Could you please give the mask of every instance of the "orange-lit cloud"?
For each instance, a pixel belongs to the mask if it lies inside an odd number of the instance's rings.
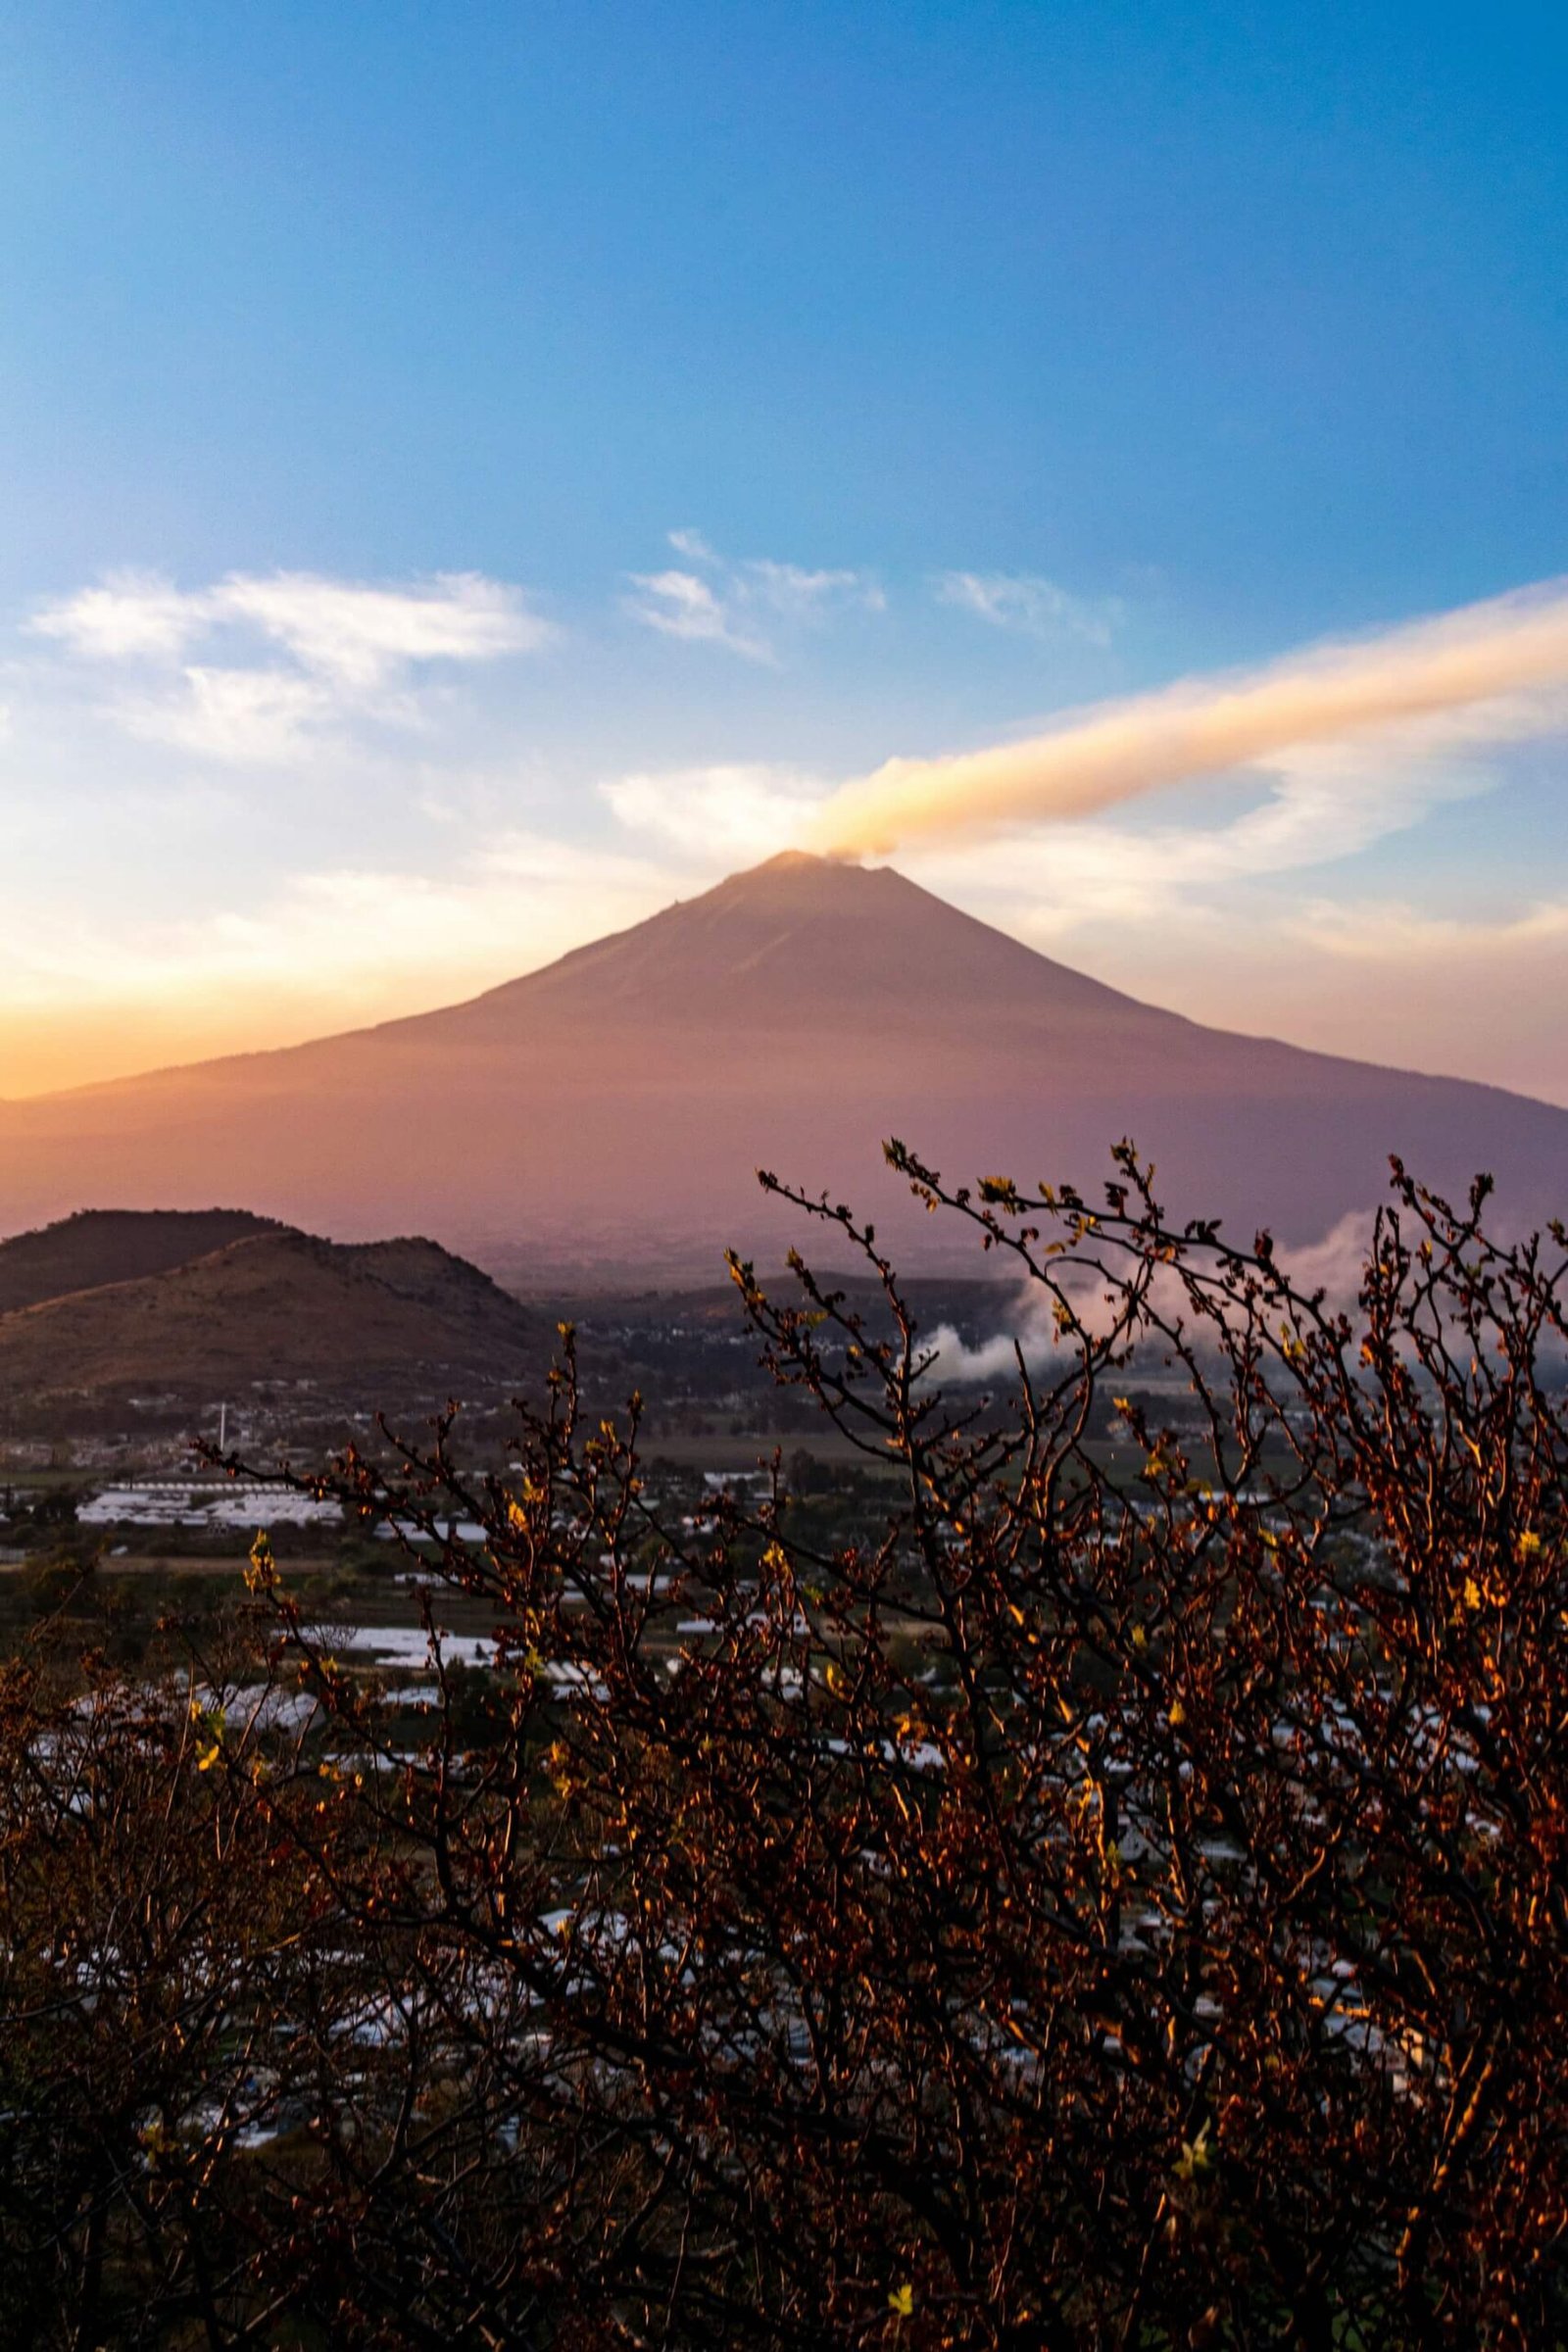
[[[868,777],[842,786],[813,815],[802,836],[808,847],[836,853],[885,853],[917,838],[1000,831],[1090,813],[1187,778],[1228,771],[1311,746],[1368,739],[1448,714],[1466,713],[1473,739],[1548,731],[1563,724],[1560,703],[1543,701],[1534,714],[1516,700],[1568,684],[1568,583],[1558,580],[1353,643],[1314,648],[1251,672],[1181,684],[1067,717],[1052,731],[1025,741],[944,758],[890,760]]]

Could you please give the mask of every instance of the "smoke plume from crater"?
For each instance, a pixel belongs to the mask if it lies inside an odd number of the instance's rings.
[[[1542,691],[1568,685],[1568,581],[1558,579],[1358,641],[1313,647],[1253,671],[1195,680],[1067,715],[1053,730],[1028,740],[929,760],[897,759],[837,790],[815,812],[805,845],[827,854],[883,854],[914,838],[1000,830],[1083,815],[1187,778],[1234,770],[1302,747],[1363,739],[1462,712],[1469,740],[1550,732],[1563,723],[1561,704]],[[1534,695],[1538,704],[1520,708],[1515,698]]]

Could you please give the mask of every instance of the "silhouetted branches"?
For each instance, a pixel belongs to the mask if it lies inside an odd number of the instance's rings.
[[[888,1155],[935,1212],[967,1220],[1037,1299],[1007,1403],[953,1390],[875,1237],[846,1209],[764,1179],[873,1278],[852,1289],[795,1259],[788,1297],[731,1266],[764,1359],[876,1468],[877,1523],[848,1533],[785,1488],[671,1511],[642,1466],[637,1420],[585,1416],[569,1332],[544,1404],[519,1408],[513,1461],[476,1471],[450,1414],[387,1468],[352,1452],[305,1482],[398,1531],[435,1671],[416,1716],[313,1623],[261,1540],[252,1560],[254,1683],[56,1689],[34,1662],[10,1670],[1,1847],[9,2151],[0,2166],[0,2254],[20,2342],[863,2346],[1541,2345],[1568,2333],[1568,2104],[1559,2076],[1568,1973],[1564,1524],[1563,1235],[1507,1247],[1487,1235],[1485,1186],[1454,1209],[1396,1171],[1353,1301],[1298,1288],[1271,1241],[1170,1226],[1127,1147],[1102,1204],[997,1176],[955,1190],[897,1144]],[[457,1598],[494,1632],[478,1677],[444,1631]]]

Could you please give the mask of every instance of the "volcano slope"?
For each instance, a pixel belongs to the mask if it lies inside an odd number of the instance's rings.
[[[222,1199],[342,1238],[416,1228],[541,1291],[564,1277],[657,1278],[712,1270],[726,1243],[767,1256],[800,1223],[757,1191],[758,1165],[856,1202],[902,1255],[926,1264],[970,1254],[941,1220],[923,1218],[881,1165],[880,1141],[897,1134],[954,1181],[991,1172],[1097,1186],[1111,1143],[1127,1135],[1158,1165],[1158,1192],[1172,1214],[1219,1216],[1248,1234],[1266,1221],[1285,1242],[1309,1243],[1385,1196],[1391,1152],[1435,1187],[1460,1191],[1479,1168],[1496,1173],[1504,1217],[1531,1222],[1568,1208],[1568,1112],[1492,1087],[1378,1067],[1200,1025],[1108,989],[952,907],[895,872],[787,855],[466,1004],[321,1041],[0,1105],[0,1231],[94,1202],[190,1208]]]

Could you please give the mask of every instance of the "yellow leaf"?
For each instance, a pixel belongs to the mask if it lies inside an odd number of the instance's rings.
[[[1196,2138],[1190,2142],[1183,2142],[1181,2152],[1174,2169],[1177,2179],[1190,2182],[1209,2173],[1213,2166],[1213,2150],[1210,2138],[1210,2126],[1206,2119]]]
[[[244,1580],[248,1590],[254,1592],[268,1592],[276,1587],[278,1577],[269,1536],[266,1531],[258,1531],[249,1554],[249,1561]]]
[[[889,2292],[887,2300],[890,2311],[899,2319],[911,2317],[914,2306],[914,2295],[912,2285],[905,2282]]]

